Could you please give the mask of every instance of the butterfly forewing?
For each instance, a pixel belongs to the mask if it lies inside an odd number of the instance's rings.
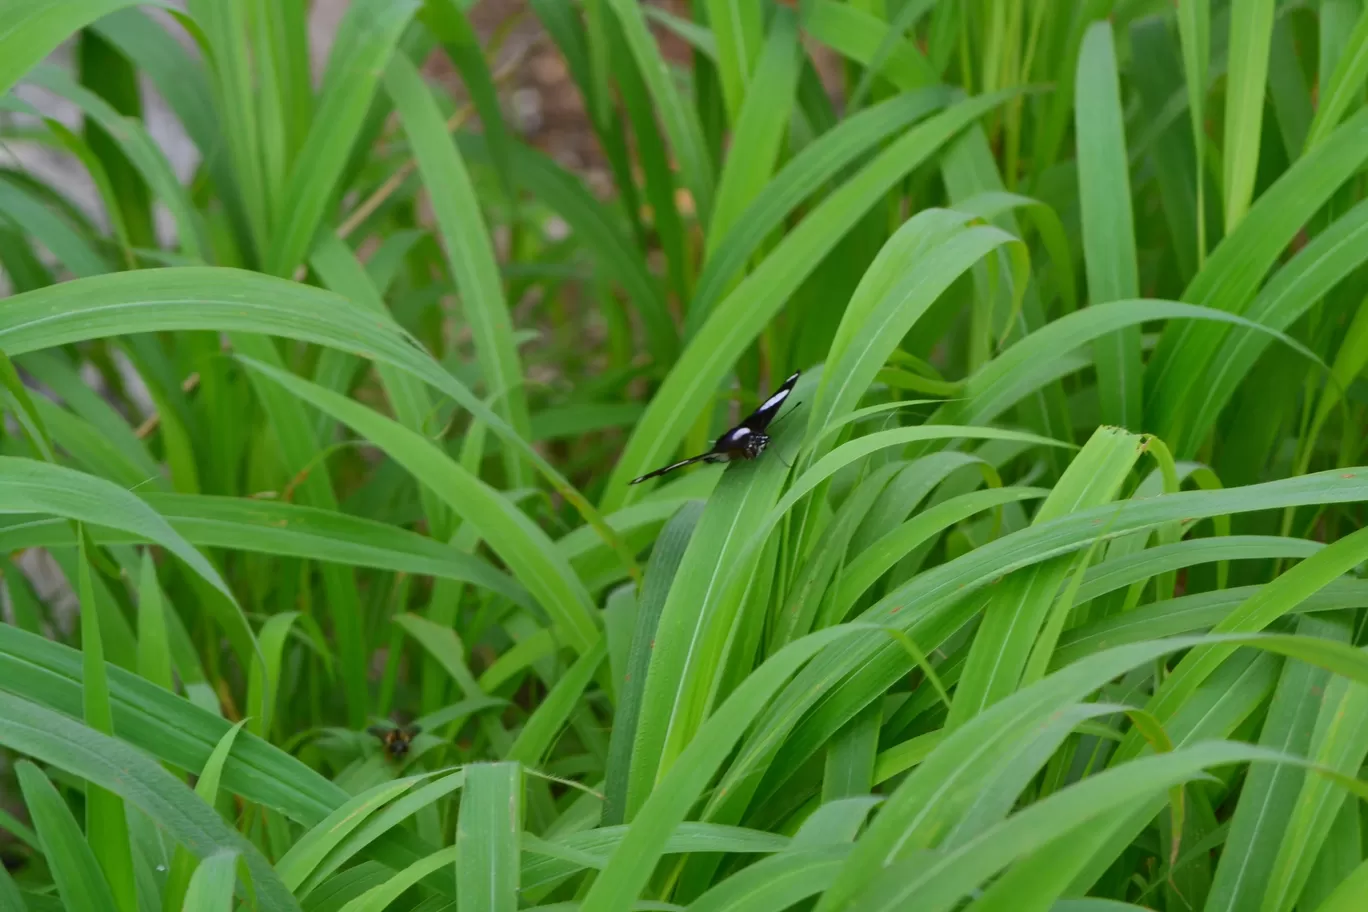
[[[748,417],[738,427],[747,427],[753,432],[763,432],[771,423],[792,391],[799,377],[800,372],[795,372],[767,399]]]

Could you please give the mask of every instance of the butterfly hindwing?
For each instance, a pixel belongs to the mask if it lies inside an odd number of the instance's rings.
[[[668,473],[674,470],[699,461],[713,461],[708,458],[714,454],[709,453],[691,457],[655,470],[634,479],[629,483],[634,485],[645,481]]]

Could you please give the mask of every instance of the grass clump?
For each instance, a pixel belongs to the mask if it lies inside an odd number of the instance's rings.
[[[1351,910],[1368,904],[1361,770],[1368,752],[1367,530],[1368,201],[1367,15],[1356,2],[769,2],[468,4],[449,0],[352,0],[313,75],[307,3],[193,0],[174,17],[120,0],[0,1],[0,125],[12,162],[0,170],[0,352],[5,621],[0,627],[0,908],[107,910],[879,910]],[[562,163],[508,111],[537,54],[577,102],[592,160]],[[629,481],[709,445],[795,370],[801,377],[761,458]],[[150,86],[196,152],[187,178],[152,134]],[[88,177],[92,200],[25,165],[45,150]]]

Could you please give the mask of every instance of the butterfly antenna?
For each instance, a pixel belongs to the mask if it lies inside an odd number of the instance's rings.
[[[787,417],[794,413],[803,404],[800,400],[787,412],[777,417],[773,423],[772,427],[776,427]]]

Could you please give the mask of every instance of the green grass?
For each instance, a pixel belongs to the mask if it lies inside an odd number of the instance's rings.
[[[1368,905],[1368,383],[1368,8],[1358,0],[1085,0],[1066,4],[1009,0],[701,0],[668,8],[626,0],[531,0],[525,12],[578,91],[611,193],[529,144],[500,113],[513,67],[478,37],[468,1],[352,0],[313,84],[304,0],[194,0],[173,20],[113,0],[0,0],[0,138],[9,150],[41,148],[89,174],[101,216],[93,220],[66,185],[0,166],[0,265],[12,294],[0,304],[0,580],[0,910],[513,912],[518,909],[841,910],[1348,912]],[[640,486],[628,480],[707,445],[793,370],[804,372],[768,453],[753,463],[695,468]],[[185,182],[145,125],[141,78],[155,86],[201,156]],[[435,54],[459,75],[470,104],[457,104],[423,75]],[[418,723],[408,754],[389,757],[369,725]],[[44,115],[54,95],[82,112],[79,130]],[[36,587],[35,557],[49,557],[67,586]],[[70,37],[74,68],[47,58]]]

